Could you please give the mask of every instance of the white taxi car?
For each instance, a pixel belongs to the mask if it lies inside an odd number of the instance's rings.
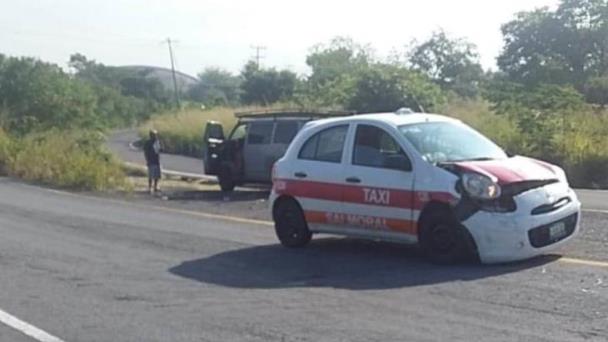
[[[350,116],[309,122],[299,133],[290,145],[283,158],[275,163],[273,173],[273,186],[270,201],[277,236],[282,244],[289,247],[305,246],[316,232],[418,244],[431,260],[442,263],[456,262],[473,254],[485,263],[504,262],[525,259],[553,250],[576,234],[580,220],[580,203],[567,181],[564,171],[559,167],[537,160],[519,156],[510,156],[490,140],[458,120],[439,115],[412,113],[384,113]]]

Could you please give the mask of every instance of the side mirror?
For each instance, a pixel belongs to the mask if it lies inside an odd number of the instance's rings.
[[[385,162],[385,167],[391,169],[403,171],[407,172],[412,170],[412,166],[410,161],[409,160],[406,156],[399,154],[395,154],[397,155],[391,155],[386,157]]]

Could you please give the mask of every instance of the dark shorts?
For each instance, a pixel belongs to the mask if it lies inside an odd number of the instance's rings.
[[[148,165],[148,177],[151,179],[160,179],[161,177],[161,169],[160,165]]]

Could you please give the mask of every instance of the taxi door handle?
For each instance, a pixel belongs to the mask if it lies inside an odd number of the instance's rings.
[[[361,180],[359,178],[355,177],[348,177],[350,178],[346,178],[346,182],[351,183],[361,183]]]
[[[300,178],[306,178],[307,176],[307,174],[303,172],[297,172],[293,175],[295,175],[295,177]]]

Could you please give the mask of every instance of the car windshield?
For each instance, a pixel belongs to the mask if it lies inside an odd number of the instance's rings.
[[[428,162],[433,163],[478,160],[484,160],[503,159],[507,157],[506,153],[503,150],[490,140],[471,128],[463,124],[450,122],[426,122],[424,123],[404,125],[399,127],[401,132],[422,156]]]

